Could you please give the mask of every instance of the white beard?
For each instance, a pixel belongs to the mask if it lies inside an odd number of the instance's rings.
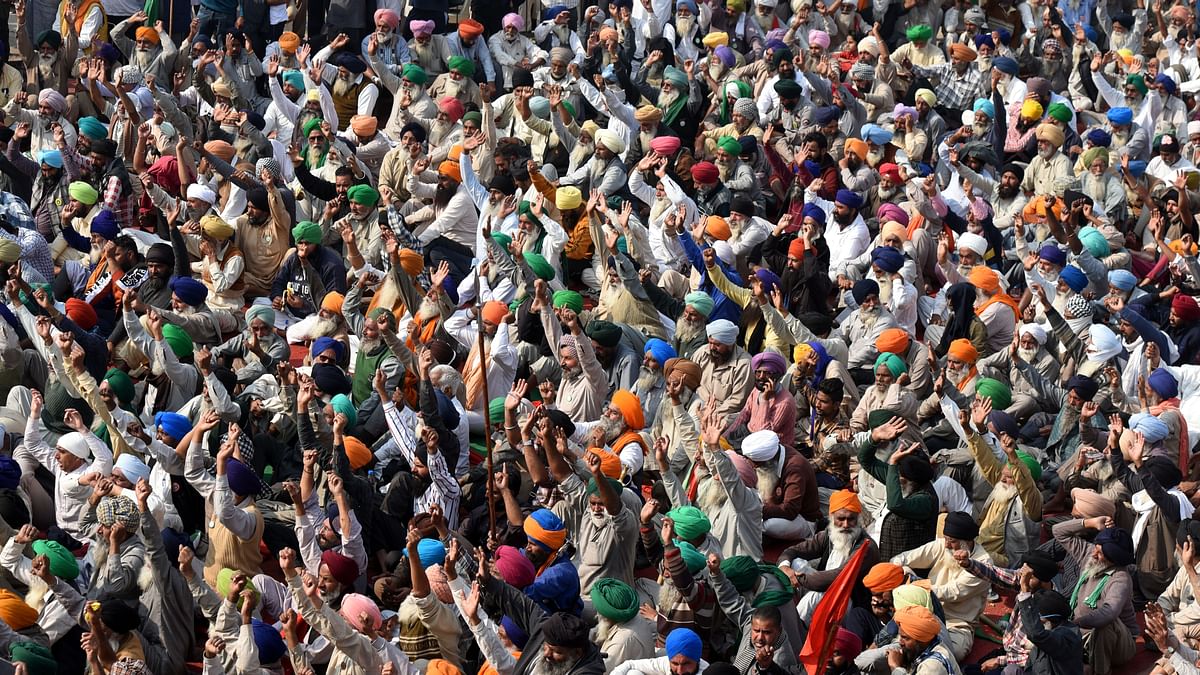
[[[454,127],[449,121],[444,121],[439,119],[435,119],[430,126],[429,137],[429,143],[430,147],[437,147],[451,134]]]
[[[965,381],[966,381],[970,374],[969,368],[964,367],[963,369],[957,370],[947,367],[946,372],[946,376],[950,383],[955,385],[956,387]]]
[[[701,486],[697,496],[696,503],[699,509],[707,514],[712,514],[720,510],[725,505],[728,500],[728,494],[720,483],[714,477],[709,477]]]
[[[456,98],[458,97],[465,87],[464,80],[457,80],[448,77],[445,81],[444,91],[444,95]]]
[[[155,55],[153,49],[135,49],[133,62],[145,71],[154,59]]]
[[[551,30],[552,34],[558,39],[560,45],[569,45],[570,41],[570,30],[569,25],[561,25],[555,24]]]
[[[582,366],[577,365],[573,368],[568,369],[564,367],[562,371],[564,381],[565,380],[575,380],[582,376],[583,372]]]
[[[43,78],[48,78],[52,77],[58,58],[57,52],[49,57],[43,55],[39,55],[37,65],[39,73]]]
[[[337,333],[341,323],[336,319],[327,319],[319,316],[311,334],[314,338],[319,337],[331,337]]]
[[[656,384],[662,380],[661,373],[653,371],[643,365],[640,369],[638,378],[635,387],[635,391],[648,392],[653,389]]]
[[[772,13],[765,16],[761,15],[756,11],[754,13],[754,19],[764,33],[770,30],[774,17]]]
[[[416,314],[416,318],[423,322],[431,319],[440,315],[440,309],[437,304],[427,298],[423,298]]]
[[[757,483],[757,488],[763,503],[769,503],[773,502],[774,498],[775,489],[779,481],[779,477],[774,466],[772,465],[765,467],[756,467]]]
[[[597,633],[594,642],[602,646],[608,639],[616,625],[612,620],[603,616],[597,615],[598,622],[597,627]]]
[[[1034,363],[1040,354],[1040,348],[1030,350],[1018,347],[1018,354],[1021,359],[1027,363]]]
[[[351,79],[346,79],[338,75],[333,84],[333,95],[336,97],[342,97],[346,96],[354,85],[354,81]]]
[[[842,560],[848,559],[855,542],[862,532],[862,527],[856,526],[851,533],[844,533],[841,528],[837,528],[834,524],[830,523],[827,529],[827,532],[832,550],[835,555],[840,555]]]
[[[690,17],[676,17],[675,23],[677,35],[681,37],[681,41],[685,41],[689,34],[693,26],[694,18]]]
[[[604,430],[606,442],[610,444],[616,440],[623,432],[625,428],[623,421],[614,420],[608,417],[603,417],[600,422],[600,426]]]
[[[1049,161],[1053,157],[1057,151],[1055,148],[1044,149],[1046,150],[1038,149],[1038,156],[1045,161]]]
[[[677,90],[673,89],[669,93],[660,90],[658,98],[658,104],[664,111],[670,107],[682,94]]]
[[[1118,149],[1124,147],[1128,142],[1130,134],[1128,130],[1119,132],[1114,131],[1111,135],[1112,143],[1111,147],[1114,149]]]
[[[686,344],[706,330],[706,325],[702,322],[698,322],[694,323],[686,318],[681,318],[676,324],[676,336],[680,341],[681,344]]]
[[[566,663],[552,663],[539,656],[536,663],[533,668],[531,675],[566,675],[573,669],[575,664],[570,662]]]
[[[993,502],[1005,503],[1010,501],[1014,498],[1018,496],[1017,488],[1013,485],[1008,483],[1000,482],[993,486],[990,498]]]
[[[974,124],[972,128],[973,130],[973,136],[980,138],[987,136],[991,130],[991,125],[985,124]]]
[[[713,80],[720,82],[724,75],[727,69],[723,62],[716,60],[716,56],[713,56],[713,61],[709,63],[709,73]]]
[[[733,160],[727,161],[715,160],[714,162],[719,170],[719,176],[722,182],[727,181],[731,174],[734,164]]]
[[[869,329],[874,326],[880,315],[879,307],[876,307],[869,310],[865,308],[860,308],[859,313],[859,319],[863,326]]]

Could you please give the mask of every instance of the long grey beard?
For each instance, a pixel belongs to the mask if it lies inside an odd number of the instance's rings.
[[[650,391],[661,379],[661,373],[653,371],[643,365],[639,372],[639,376],[635,386],[636,391],[646,392]]]
[[[716,160],[715,163],[719,170],[720,181],[724,182],[730,178],[734,165],[734,160],[726,161]]]
[[[37,66],[39,74],[44,78],[49,78],[53,76],[58,57],[57,53],[49,57],[39,55]]]
[[[429,143],[431,147],[437,147],[449,136],[454,126],[449,122],[435,119],[430,126]]]
[[[135,65],[141,67],[143,71],[147,70],[154,59],[156,55],[154,49],[146,50],[135,49],[133,61]]]
[[[856,526],[849,534],[831,523],[827,528],[827,532],[832,550],[837,553],[842,554],[842,560],[847,559],[856,541],[862,532],[862,527]]]
[[[779,481],[779,477],[773,463],[765,467],[756,467],[757,481],[757,488],[764,503],[769,503],[773,501],[776,487]]]
[[[426,321],[434,318],[440,315],[440,309],[436,303],[427,298],[423,298],[417,312],[416,318],[421,321]]]
[[[704,323],[695,323],[685,318],[681,318],[676,324],[676,335],[679,339],[681,344],[685,344],[690,342],[706,330]]]
[[[770,30],[773,22],[773,15],[770,14],[763,16],[754,11],[754,19],[764,33]]]
[[[861,323],[868,329],[874,326],[880,315],[878,309],[874,309],[869,311],[860,308],[859,313]]]
[[[568,46],[570,42],[570,30],[569,25],[559,25],[555,24],[551,31],[553,35],[557,37],[561,45]]]
[[[1104,176],[1098,177],[1095,176],[1089,171],[1084,174],[1082,182],[1082,192],[1091,197],[1098,202],[1102,202],[1106,194],[1106,180]]]
[[[566,675],[573,669],[575,664],[573,662],[561,663],[555,663],[547,661],[544,657],[539,657],[532,671],[532,675]]]
[[[370,340],[365,339],[361,341],[359,351],[364,354],[373,354],[377,349],[383,345],[383,341],[377,337],[376,339]]]
[[[1000,482],[993,486],[992,492],[990,496],[991,500],[996,502],[1005,503],[1011,500],[1017,496],[1017,488],[1013,485],[1008,483]]]
[[[606,442],[610,444],[618,438],[624,430],[624,422],[611,419],[607,417],[602,417],[600,425],[605,433]]]
[[[337,334],[340,327],[340,321],[336,319],[327,319],[319,316],[311,334],[314,338],[323,337],[331,337]]]
[[[721,509],[728,500],[728,494],[720,483],[714,478],[710,477],[701,487],[697,499],[697,504],[698,508],[707,514],[712,514]]]
[[[570,162],[571,166],[576,168],[586,163],[595,151],[595,146],[591,144],[578,143],[570,155]]]
[[[465,87],[464,80],[456,80],[451,77],[445,79],[444,95],[454,97],[458,97],[459,95]]]
[[[354,85],[353,80],[347,80],[339,76],[335,80],[333,84],[333,95],[336,97],[342,97],[346,96]]]
[[[665,110],[679,98],[683,94],[679,91],[674,89],[669,92],[660,91],[658,99],[658,103],[659,107]]]

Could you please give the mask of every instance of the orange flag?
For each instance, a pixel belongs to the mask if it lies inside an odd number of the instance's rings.
[[[834,645],[834,637],[848,609],[851,594],[860,572],[867,548],[866,539],[847,563],[818,603],[809,622],[811,627],[799,656],[800,661],[809,675],[822,675]]]

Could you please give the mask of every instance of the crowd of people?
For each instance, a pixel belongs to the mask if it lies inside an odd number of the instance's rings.
[[[1200,433],[1200,55],[1200,8],[1186,0],[832,0],[612,0],[597,4],[217,0],[14,2],[0,84],[0,654],[25,675],[229,674],[764,675],[1106,675],[1136,665],[1169,675],[1200,672],[1200,462],[1192,452]]]

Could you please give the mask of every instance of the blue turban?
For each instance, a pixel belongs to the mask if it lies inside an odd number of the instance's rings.
[[[543,18],[544,21],[552,21],[561,13],[570,10],[566,5],[555,5],[550,7],[549,7],[544,11]]]
[[[995,119],[995,108],[993,103],[989,100],[985,98],[978,98],[974,103],[973,108],[974,112],[982,112],[991,119]]]
[[[1135,178],[1141,178],[1145,173],[1148,166],[1148,162],[1144,160],[1131,160],[1128,165],[1128,170],[1130,175]]]
[[[1152,372],[1147,379],[1147,385],[1164,400],[1178,397],[1179,392],[1177,379],[1168,371],[1161,367],[1159,367]]]
[[[1094,27],[1089,24],[1085,23],[1083,26],[1083,30],[1088,41],[1095,43],[1098,39],[1098,35]]]
[[[294,88],[301,91],[306,91],[303,74],[298,70],[286,70],[282,75],[282,79],[285,84],[290,84]]]
[[[974,38],[974,42],[977,49],[981,46],[985,44],[994,49],[995,45],[990,33],[979,33]]]
[[[226,464],[226,476],[231,492],[244,497],[257,495],[262,489],[262,481],[252,469],[237,459],[229,459]]]
[[[62,155],[59,150],[48,150],[46,151],[42,151],[39,155],[39,162],[53,168],[61,169],[64,165]]]
[[[769,269],[763,268],[759,268],[755,273],[755,275],[763,285],[765,292],[769,294],[772,291],[780,287],[780,280],[779,276]]]
[[[261,664],[272,664],[277,662],[287,653],[288,649],[278,630],[258,619],[252,619],[252,626],[253,638],[258,651],[259,660]]]
[[[667,635],[664,646],[668,658],[672,659],[676,656],[681,655],[692,662],[700,663],[703,645],[701,638],[693,630],[682,627],[676,627]]]
[[[819,126],[824,126],[838,119],[842,115],[842,110],[837,106],[831,105],[817,108],[813,114],[814,122]]]
[[[1006,433],[1015,439],[1018,438],[1020,428],[1015,418],[1010,414],[1002,410],[993,410],[988,416],[988,420],[994,427],[998,433]]]
[[[805,160],[802,164],[806,171],[808,171],[811,176],[819,176],[821,173],[821,168],[820,164],[812,160]]]
[[[189,419],[183,415],[173,412],[158,412],[154,417],[155,426],[168,436],[178,442],[182,440],[192,429],[192,425]]]
[[[1169,433],[1169,428],[1167,424],[1156,417],[1148,413],[1137,413],[1130,417],[1130,428],[1134,431],[1142,434],[1147,442],[1152,444],[1160,441],[1167,437]]]
[[[1110,134],[1104,129],[1097,128],[1089,131],[1086,136],[1086,140],[1090,142],[1093,146],[1106,148],[1110,147],[1112,140],[1111,134]]]
[[[862,139],[871,144],[876,145],[884,145],[890,142],[894,136],[892,132],[876,124],[867,124],[862,127],[861,131]]]
[[[863,198],[855,192],[845,188],[837,190],[834,201],[852,209],[857,209],[861,207],[863,203]]]
[[[115,217],[109,209],[102,209],[92,220],[90,225],[91,233],[99,235],[110,241],[116,238],[120,232],[120,226]]]
[[[1129,271],[1122,269],[1115,269],[1108,272],[1108,281],[1110,285],[1124,292],[1129,292],[1136,286],[1137,280],[1135,276]]]
[[[881,246],[875,248],[871,254],[872,263],[887,273],[896,273],[903,267],[904,261],[904,257],[901,252],[889,246]]]
[[[1115,125],[1126,126],[1132,124],[1133,114],[1131,108],[1127,107],[1118,107],[1110,109],[1107,113],[1107,118],[1111,124]]]
[[[803,206],[801,213],[801,220],[807,217],[811,217],[815,221],[823,225],[826,223],[826,214],[824,210],[812,203],[808,203]]]
[[[171,289],[174,293],[181,301],[190,306],[198,306],[204,303],[208,294],[208,288],[202,283],[190,277],[176,277],[170,282]]]
[[[0,489],[17,489],[22,475],[22,470],[19,464],[13,458],[6,456],[0,456]]]
[[[515,646],[523,650],[528,640],[528,634],[523,631],[509,616],[504,615],[499,623],[505,628],[505,633]]]
[[[318,389],[328,395],[345,394],[350,394],[352,390],[352,383],[339,366],[332,364],[318,363],[312,367],[311,376]]]
[[[1074,292],[1079,293],[1088,286],[1088,280],[1085,274],[1079,269],[1072,265],[1067,265],[1061,272],[1059,278],[1071,288]]]
[[[1085,248],[1090,252],[1092,256],[1098,259],[1104,258],[1111,254],[1111,248],[1107,240],[1099,230],[1091,226],[1085,226],[1079,230],[1078,236]]]
[[[776,50],[782,49],[786,49],[787,47],[786,43],[778,39],[773,38],[766,41],[765,45],[765,49]]]
[[[862,279],[855,282],[852,289],[852,296],[856,303],[860,305],[871,295],[879,296],[880,288],[877,282],[871,279]]]
[[[652,338],[646,341],[644,353],[651,354],[661,369],[666,364],[667,360],[678,357],[677,351],[668,343],[658,338]]]
[[[1169,76],[1161,72],[1154,78],[1154,83],[1167,89],[1170,95],[1176,95],[1178,88],[1176,82]]]
[[[1059,266],[1064,266],[1066,263],[1066,254],[1061,249],[1054,245],[1050,244],[1046,244],[1040,248],[1038,253],[1039,258],[1046,261]]]
[[[323,336],[316,339],[311,346],[311,354],[314,358],[325,351],[332,349],[335,353],[335,360],[340,362],[343,357],[345,348],[342,342],[331,337]]]
[[[1019,71],[1019,67],[1017,63],[1012,57],[1002,56],[992,59],[992,67],[1001,72],[1016,77]]]
[[[460,420],[460,416],[451,398],[439,390],[435,390],[435,396],[438,406],[438,413],[448,429],[456,429]]]
[[[1091,401],[1099,391],[1099,384],[1091,377],[1084,375],[1075,375],[1068,380],[1066,389],[1069,391],[1075,391],[1078,396],[1085,401]]]
[[[92,140],[97,140],[105,138],[108,132],[107,127],[101,122],[97,118],[88,116],[80,119],[77,125],[80,133]]]
[[[880,354],[875,363],[875,369],[877,369],[882,365],[887,367],[893,378],[898,378],[908,371],[907,367],[902,358],[895,354],[889,352],[885,352]]]
[[[692,15],[698,15],[698,9],[696,4],[694,0],[677,0],[676,7],[685,6],[688,8]]]
[[[440,565],[444,563],[446,556],[446,549],[444,545],[441,541],[429,538],[422,538],[418,543],[418,558],[423,568],[427,569],[434,565]],[[404,555],[408,557],[408,550],[406,546],[404,550]]]
[[[525,591],[526,595],[549,613],[562,611],[578,616],[583,610],[578,572],[572,564],[554,564],[541,573]]]
[[[1114,527],[1101,530],[1094,540],[1095,544],[1101,546],[1104,556],[1113,563],[1122,567],[1133,564],[1135,560],[1135,547],[1130,533],[1123,528]]]

